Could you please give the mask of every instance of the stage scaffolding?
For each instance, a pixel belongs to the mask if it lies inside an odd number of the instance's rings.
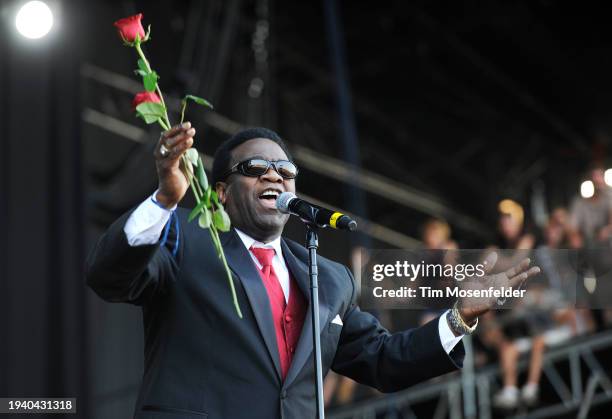
[[[491,404],[491,396],[499,386],[500,371],[497,365],[490,365],[477,371],[473,369],[471,343],[470,338],[463,338],[466,345],[466,363],[462,372],[401,391],[375,400],[363,402],[329,412],[328,419],[418,419],[417,410],[428,409],[427,418],[441,419],[446,418],[454,419],[469,418],[489,419],[498,416]],[[565,415],[585,419],[591,417],[589,413],[592,407],[606,403],[612,403],[612,382],[602,363],[603,358],[612,354],[612,330],[585,338],[581,338],[547,352],[544,359],[543,377],[544,387],[549,386],[556,397],[554,401],[546,402],[532,409],[521,408],[514,412],[501,412],[501,417],[522,418],[550,418]],[[519,365],[519,372],[524,372],[528,365],[528,359],[522,359]]]

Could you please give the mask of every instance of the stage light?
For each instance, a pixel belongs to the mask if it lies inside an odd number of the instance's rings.
[[[51,10],[48,5],[41,1],[30,1],[21,7],[16,15],[15,24],[19,33],[25,37],[31,39],[38,39],[43,37],[49,33],[53,25],[53,15]]]
[[[594,194],[594,186],[592,181],[588,180],[581,183],[580,190],[581,196],[584,198],[589,198],[593,196]]]
[[[612,187],[612,168],[608,168],[604,173],[604,180],[607,185]]]

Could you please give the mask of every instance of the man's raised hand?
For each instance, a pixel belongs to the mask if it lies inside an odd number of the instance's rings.
[[[159,141],[154,150],[159,185],[156,200],[166,208],[170,208],[177,204],[184,196],[190,184],[181,169],[181,157],[193,144],[193,138],[196,131],[188,121],[180,125],[176,125],[162,134]]]
[[[540,272],[540,268],[536,266],[530,267],[531,260],[527,258],[522,259],[519,263],[504,272],[494,274],[490,274],[497,261],[497,252],[491,252],[486,258],[484,264],[485,277],[479,278],[470,278],[463,281],[464,290],[466,288],[474,290],[486,290],[492,287],[500,291],[504,287],[513,289],[520,285],[529,278],[536,275]],[[474,323],[477,317],[487,312],[497,304],[497,298],[489,298],[479,297],[469,298],[462,299],[459,303],[459,312],[464,321],[470,325]]]

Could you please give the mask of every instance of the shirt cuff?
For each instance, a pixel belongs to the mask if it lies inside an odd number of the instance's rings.
[[[446,353],[449,354],[461,339],[465,335],[455,336],[449,327],[448,322],[446,316],[450,310],[448,310],[439,317],[438,327],[440,338],[441,343]]]
[[[176,205],[169,209],[164,208],[157,202],[155,198],[158,191],[156,190],[153,194],[139,205],[132,213],[128,219],[124,227],[124,232],[130,246],[139,246],[156,244],[159,240],[165,226],[173,212],[177,207]]]

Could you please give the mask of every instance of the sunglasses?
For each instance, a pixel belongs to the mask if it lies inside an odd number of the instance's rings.
[[[269,161],[264,159],[256,158],[252,158],[238,163],[226,172],[223,174],[223,179],[234,173],[240,173],[245,176],[254,177],[258,177],[264,175],[269,169],[271,165],[277,173],[285,179],[296,179],[298,172],[298,168],[293,162],[286,160]]]

